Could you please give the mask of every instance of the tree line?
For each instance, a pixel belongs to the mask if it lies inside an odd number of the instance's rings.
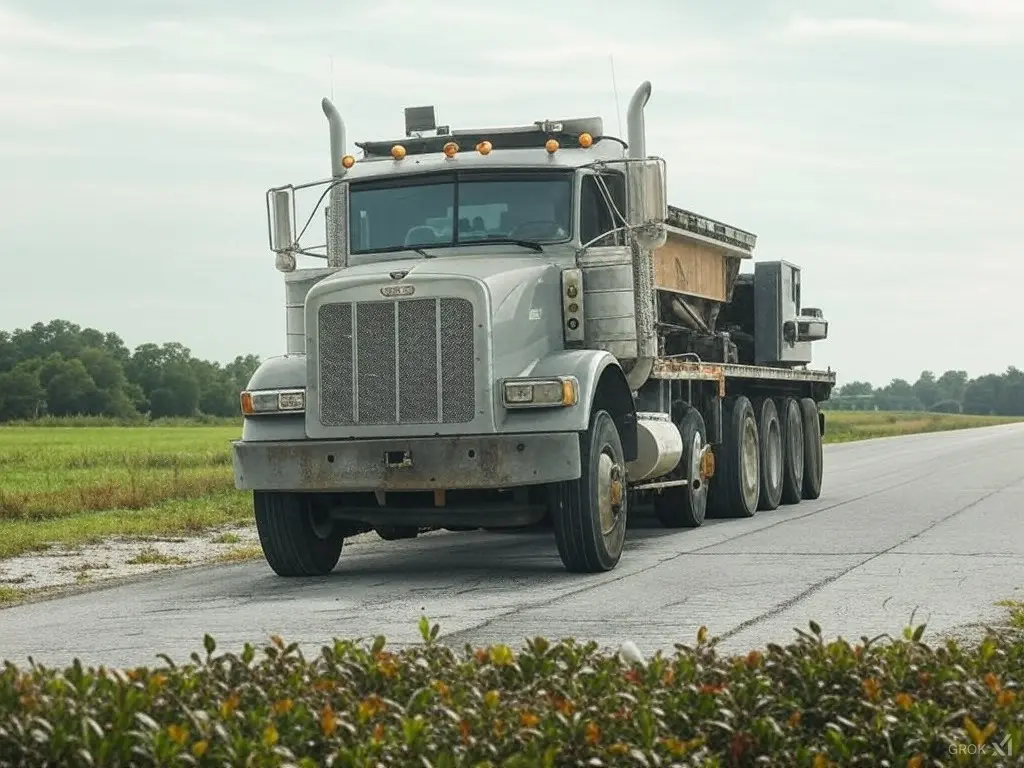
[[[146,416],[151,418],[208,416],[229,417],[240,416],[239,395],[261,360],[255,355],[238,356],[226,365],[195,358],[182,343],[144,343],[130,351],[118,334],[80,326],[65,320],[55,320],[12,332],[0,331],[0,421],[30,420],[45,416],[83,415],[128,418]],[[915,383],[898,378],[881,388],[864,381],[850,382],[836,388],[826,408],[844,410],[891,410],[1024,416],[1024,372],[1012,366],[1006,372],[970,378],[964,370],[949,370],[937,377],[930,371],[923,371]]]
[[[260,362],[256,355],[239,356],[226,365],[198,359],[182,343],[145,343],[130,351],[118,334],[79,326],[64,319],[9,332],[0,330],[0,421],[31,420],[44,416],[100,416],[120,418],[147,416],[151,418],[211,416],[222,417],[240,416],[239,394]]]
[[[923,371],[914,383],[898,378],[883,387],[875,387],[866,381],[853,381],[836,388],[828,404],[830,409],[847,410],[927,411],[942,413],[962,413],[976,415],[1024,416],[1024,372],[1012,365],[1003,374],[987,374],[971,379],[964,370],[948,370],[937,377],[930,371]]]

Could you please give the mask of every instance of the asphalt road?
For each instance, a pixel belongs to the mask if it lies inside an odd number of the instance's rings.
[[[763,513],[750,520],[709,521],[698,530],[666,531],[647,518],[635,518],[622,560],[612,573],[577,577],[564,573],[550,533],[433,533],[411,541],[383,542],[372,535],[347,547],[334,574],[323,579],[285,580],[275,577],[263,562],[171,572],[126,584],[0,611],[0,656],[23,664],[29,655],[45,664],[68,664],[76,655],[86,664],[131,665],[156,663],[155,653],[167,651],[176,662],[201,649],[203,632],[213,633],[222,649],[238,650],[246,640],[261,644],[274,632],[314,653],[333,637],[368,637],[383,632],[394,643],[415,642],[421,612],[441,624],[442,637],[458,645],[504,641],[518,647],[526,636],[591,638],[611,647],[631,639],[646,653],[693,640],[701,624],[723,638],[723,648],[742,652],[770,641],[787,642],[813,618],[830,637],[899,633],[916,610],[915,623],[929,622],[928,637],[979,621],[999,621],[1003,614],[994,601],[1024,596],[1024,426],[1011,426],[825,446],[825,486],[820,499]]]

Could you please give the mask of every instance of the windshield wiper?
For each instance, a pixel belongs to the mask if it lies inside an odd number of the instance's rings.
[[[506,243],[518,245],[522,247],[527,248],[539,253],[543,253],[543,247],[538,243],[533,241],[521,239],[494,237],[483,238],[464,241],[460,241],[460,244],[467,245],[477,243],[485,243],[489,244],[500,243]]]

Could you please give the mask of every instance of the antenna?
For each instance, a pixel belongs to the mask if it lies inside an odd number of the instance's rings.
[[[616,115],[618,126],[618,134],[621,138],[623,132],[622,127],[621,111],[620,106],[616,82],[614,60],[613,54],[609,54],[613,92],[615,100],[616,110]]]

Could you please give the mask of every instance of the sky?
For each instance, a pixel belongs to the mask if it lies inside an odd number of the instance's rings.
[[[866,379],[878,384],[953,367],[978,375],[1024,364],[1019,286],[1023,285],[1024,121],[1024,3],[1014,0],[860,0],[634,1],[626,5],[540,2],[449,4],[390,2],[134,0],[0,0],[0,329],[58,318],[119,333],[130,347],[149,341],[181,341],[200,357],[227,362],[239,353],[282,354],[285,342],[283,279],[268,248],[264,194],[268,187],[329,177],[328,130],[318,101],[331,93],[346,122],[349,142],[403,135],[403,107],[433,103],[439,122],[456,128],[527,124],[540,119],[601,115],[609,133],[618,133],[633,90],[647,78],[654,87],[647,109],[648,151],[667,159],[669,202],[757,233],[759,260],[785,259],[802,266],[804,304],[824,309],[831,337],[815,345],[815,367],[832,366],[841,382]]]

